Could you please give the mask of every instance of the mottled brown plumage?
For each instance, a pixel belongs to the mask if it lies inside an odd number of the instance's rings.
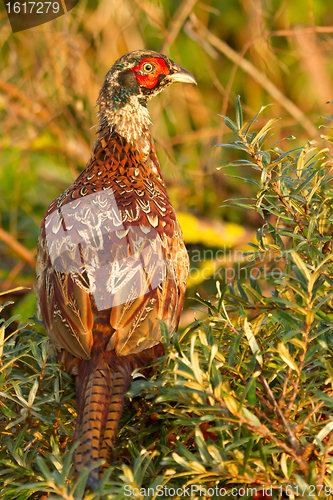
[[[150,123],[146,102],[166,86],[176,81],[196,83],[192,76],[163,55],[150,51],[136,51],[120,58],[109,71],[99,96],[99,137],[93,148],[92,156],[85,169],[71,186],[50,204],[43,218],[38,246],[36,290],[39,308],[46,330],[59,351],[59,357],[67,372],[75,378],[77,397],[77,419],[75,439],[81,441],[74,458],[78,473],[85,466],[91,466],[101,458],[109,462],[114,438],[124,403],[124,396],[129,387],[133,370],[162,355],[160,320],[165,322],[171,335],[176,330],[183,304],[188,268],[188,257],[174,209],[170,203],[148,127]],[[89,476],[88,484],[94,488],[98,484],[99,472],[97,467]]]

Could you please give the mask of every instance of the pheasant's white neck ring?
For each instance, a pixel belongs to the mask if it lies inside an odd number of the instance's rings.
[[[133,96],[129,98],[129,102],[119,109],[115,110],[108,106],[107,105],[103,106],[103,128],[107,125],[108,130],[116,132],[121,136],[125,138],[127,142],[134,143],[148,130],[148,126],[152,124],[148,109],[139,102],[137,96]]]

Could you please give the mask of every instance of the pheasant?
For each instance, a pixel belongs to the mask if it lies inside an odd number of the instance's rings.
[[[138,50],[125,55],[118,59],[107,74],[97,100],[99,124],[97,140],[93,147],[92,155],[85,168],[72,185],[50,204],[42,220],[38,246],[35,288],[39,310],[47,332],[57,349],[59,361],[75,381],[77,402],[77,419],[74,439],[79,442],[75,455],[75,468],[78,473],[85,467],[93,467],[101,458],[107,466],[112,457],[113,444],[133,370],[146,365],[163,354],[161,327],[159,322],[164,321],[171,336],[177,328],[183,305],[189,262],[177,217],[169,199],[149,129],[151,123],[147,106],[147,101],[174,82],[196,83],[194,77],[163,54],[148,50]],[[96,464],[88,478],[88,485],[95,489],[98,483],[100,471]]]

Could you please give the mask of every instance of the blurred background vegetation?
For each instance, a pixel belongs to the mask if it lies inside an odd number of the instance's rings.
[[[143,47],[164,52],[195,76],[199,86],[174,86],[148,104],[154,124],[152,130],[169,194],[178,214],[192,263],[182,324],[185,328],[208,307],[207,321],[197,322],[200,341],[194,353],[193,326],[180,335],[194,370],[193,380],[214,380],[228,352],[228,364],[221,375],[228,381],[224,388],[214,381],[223,393],[240,390],[246,386],[244,396],[255,409],[265,392],[257,394],[253,376],[247,384],[248,373],[255,368],[256,357],[241,338],[250,328],[244,318],[244,308],[249,307],[253,331],[259,332],[269,364],[267,378],[278,396],[283,382],[281,408],[288,388],[295,386],[300,410],[297,422],[299,430],[308,424],[302,446],[319,436],[323,442],[331,430],[331,393],[318,396],[330,406],[319,412],[322,402],[313,403],[312,387],[333,387],[331,361],[324,359],[331,343],[331,336],[325,344],[322,338],[331,328],[330,302],[312,332],[321,336],[306,359],[303,355],[298,376],[293,360],[280,344],[280,358],[273,350],[278,338],[283,344],[302,330],[303,316],[297,317],[289,302],[268,304],[265,322],[252,319],[259,311],[247,302],[246,294],[240,285],[232,323],[223,316],[222,299],[218,290],[218,309],[206,300],[216,300],[216,279],[224,286],[244,263],[243,249],[263,223],[257,211],[221,206],[225,200],[236,196],[256,198],[257,187],[245,180],[260,179],[261,172],[247,169],[240,161],[218,172],[216,168],[246,157],[244,153],[214,146],[236,139],[219,114],[233,116],[236,96],[240,94],[246,119],[254,116],[262,106],[273,103],[257,117],[256,131],[271,118],[281,117],[274,130],[274,143],[285,136],[298,136],[287,148],[301,147],[310,139],[320,139],[319,124],[332,123],[324,117],[331,114],[333,67],[332,53],[333,11],[327,0],[261,0],[171,0],[82,0],[67,14],[44,25],[12,35],[4,6],[0,2],[0,311],[4,322],[0,323],[0,359],[5,330],[7,355],[0,370],[3,445],[0,451],[0,477],[20,481],[40,480],[39,469],[47,479],[49,472],[34,460],[39,452],[58,470],[62,470],[61,457],[73,435],[75,403],[67,375],[59,372],[54,358],[48,361],[49,348],[43,330],[36,324],[31,332],[24,324],[37,310],[32,289],[40,221],[49,203],[73,181],[90,157],[97,124],[95,102],[105,74],[120,55]],[[287,448],[277,462],[275,446],[257,451],[244,425],[259,425],[251,414],[239,417],[231,400],[222,408],[202,397],[202,386],[179,395],[173,378],[179,350],[177,337],[155,386],[136,381],[131,390],[132,400],[125,412],[120,436],[133,447],[125,452],[124,464],[135,458],[138,485],[145,476],[147,455],[140,453],[143,447],[154,451],[157,442],[160,455],[149,464],[151,476],[173,474],[175,469],[202,475],[203,463],[208,464],[207,482],[216,476],[216,466],[201,445],[209,439],[216,441],[225,430],[230,433],[229,470],[220,472],[228,481],[237,474],[235,464],[243,463],[239,473],[249,485],[246,467],[270,453],[280,480],[289,483],[295,460],[290,460]],[[332,216],[317,210],[325,225],[325,242],[321,232],[310,250],[330,242]],[[30,498],[27,492],[17,497],[16,484],[0,493],[0,498],[15,500]],[[242,419],[244,437],[237,424],[222,428],[232,414]],[[304,396],[300,373],[313,377]],[[173,463],[170,457],[176,435],[182,435]],[[286,185],[291,190],[300,180],[294,170]],[[164,429],[165,415],[179,417],[177,429],[171,420]],[[268,411],[266,405],[255,413],[262,423]],[[132,482],[131,468],[122,465],[123,477]],[[281,431],[272,418],[272,443]],[[316,452],[326,465],[332,438],[326,451]],[[209,440],[211,456],[220,464],[219,456]],[[153,393],[145,399],[134,397],[149,389]],[[187,411],[175,409],[173,401],[180,401]],[[209,435],[210,422],[216,420],[217,429]],[[325,161],[329,164],[332,144],[324,142],[329,151]],[[266,210],[267,221],[275,225],[276,219]],[[270,474],[260,478],[261,485],[272,480]],[[191,300],[197,291],[201,297],[199,305]],[[296,337],[294,349],[306,350]],[[161,394],[158,406],[149,399]],[[190,376],[180,371],[181,384]],[[324,197],[330,207],[331,190]],[[270,287],[267,281],[263,286],[268,296]],[[277,447],[287,439],[283,433]],[[300,237],[291,225],[295,240]],[[196,400],[202,407],[193,411]],[[181,461],[180,454],[194,466]],[[303,256],[306,262],[308,249],[306,245]],[[63,482],[69,469],[64,466]],[[300,197],[297,186],[294,202]],[[323,247],[321,257],[330,251]],[[220,338],[218,353],[215,340]],[[248,460],[250,452],[258,455]],[[314,444],[307,453],[314,453]]]
[[[277,131],[281,137],[295,134],[302,145],[306,139],[319,137],[319,130],[312,123],[322,122],[319,117],[331,113],[326,102],[332,99],[333,62],[332,57],[333,10],[326,0],[291,1],[271,0],[197,0],[80,0],[77,6],[67,14],[42,26],[12,34],[4,7],[0,3],[0,35],[1,49],[0,74],[0,292],[21,286],[28,287],[9,296],[16,303],[8,313],[21,314],[24,321],[35,312],[35,299],[31,289],[34,279],[35,251],[41,218],[49,203],[73,181],[89,159],[96,132],[96,99],[105,74],[119,56],[132,50],[147,48],[163,52],[196,76],[198,87],[177,85],[149,104],[158,154],[173,205],[178,213],[192,261],[188,290],[190,298],[197,291],[206,298],[215,293],[214,277],[228,281],[226,270],[242,261],[241,250],[260,220],[257,214],[236,209],[220,208],[222,201],[235,195],[248,196],[252,187],[236,177],[242,175],[242,167],[229,167],[222,176],[215,168],[228,162],[230,151],[212,148],[233,136],[219,115],[229,113],[237,95],[241,95],[245,111],[252,117],[263,104],[275,104],[258,119],[261,126],[268,115],[281,117]],[[187,300],[182,321],[183,326],[193,317]]]

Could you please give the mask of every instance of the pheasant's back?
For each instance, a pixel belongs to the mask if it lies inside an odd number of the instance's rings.
[[[149,132],[134,145],[129,144],[125,139],[114,133],[99,139],[94,148],[93,155],[86,168],[72,185],[50,205],[43,220],[38,249],[37,290],[40,309],[47,331],[58,347],[64,349],[79,359],[89,359],[94,343],[94,326],[103,323],[105,332],[103,348],[120,356],[137,353],[151,347],[161,340],[159,320],[165,321],[171,335],[177,327],[182,306],[188,267],[188,258],[177,219],[167,194]]]

